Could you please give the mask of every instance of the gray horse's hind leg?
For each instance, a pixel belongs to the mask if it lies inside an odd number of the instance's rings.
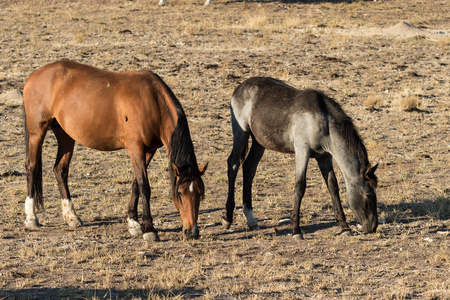
[[[331,197],[336,220],[341,229],[339,234],[343,234],[348,235],[352,233],[346,221],[346,218],[342,208],[341,201],[339,195],[339,190],[338,185],[335,174],[333,168],[332,159],[332,155],[327,155],[320,158],[316,158],[321,172]]]
[[[260,229],[253,215],[252,204],[252,185],[253,179],[256,173],[257,167],[264,153],[265,148],[256,141],[254,137],[252,137],[252,145],[249,153],[243,165],[243,202],[244,206],[243,210],[245,215],[247,219],[248,225],[252,230],[258,230]]]
[[[231,153],[227,160],[228,168],[228,196],[226,204],[226,216],[223,218],[222,223],[225,228],[228,229],[230,228],[233,218],[233,214],[235,206],[235,182],[238,171],[240,164],[241,159],[245,154],[246,150],[248,146],[248,141],[250,134],[248,131],[244,131],[239,125],[232,110],[231,114],[232,116],[233,144],[233,148]]]

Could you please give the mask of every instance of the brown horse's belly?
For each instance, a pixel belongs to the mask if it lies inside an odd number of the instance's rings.
[[[121,130],[118,125],[114,124],[111,120],[103,120],[98,117],[86,118],[80,115],[76,118],[65,116],[56,117],[57,121],[65,132],[74,140],[84,146],[94,149],[104,151],[110,151],[124,148],[124,144],[122,138]]]

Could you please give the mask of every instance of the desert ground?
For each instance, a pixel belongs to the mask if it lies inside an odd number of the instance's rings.
[[[450,299],[450,138],[450,7],[447,0],[309,1],[235,0],[214,0],[211,6],[203,6],[203,0],[169,0],[166,6],[160,8],[156,0],[70,1],[0,0],[0,299],[417,299]],[[20,93],[28,76],[37,68],[60,59],[67,59],[114,71],[145,69],[157,73],[172,89],[186,112],[199,164],[210,163],[205,177],[206,193],[200,207],[199,223],[201,238],[190,241],[181,239],[181,219],[170,198],[167,151],[158,151],[148,170],[152,189],[151,210],[162,241],[150,242],[129,235],[125,218],[126,206],[130,197],[132,170],[126,151],[98,152],[77,144],[71,166],[69,182],[75,208],[86,226],[72,229],[63,221],[59,195],[52,169],[56,153],[56,141],[52,133],[48,133],[43,149],[44,211],[37,213],[42,226],[37,230],[26,230],[23,224],[26,189],[22,101]],[[339,236],[330,198],[315,161],[311,161],[308,170],[308,184],[301,208],[301,224],[305,240],[297,241],[292,238],[289,218],[292,212],[294,189],[294,159],[292,155],[266,151],[254,180],[253,191],[254,214],[262,230],[250,232],[242,212],[242,171],[238,176],[235,221],[230,230],[224,229],[220,223],[227,196],[227,159],[232,146],[229,100],[237,85],[252,76],[271,76],[300,89],[309,88],[319,89],[336,99],[353,120],[366,144],[371,162],[378,163],[378,211],[380,224],[376,233],[367,235],[360,233],[353,213],[346,202],[345,185],[341,174],[337,171],[345,214],[354,234],[350,237]]]

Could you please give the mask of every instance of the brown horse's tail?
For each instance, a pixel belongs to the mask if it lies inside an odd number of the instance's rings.
[[[35,204],[36,208],[40,210],[44,209],[43,198],[43,192],[42,169],[42,155],[40,154],[36,163],[36,175],[33,181],[34,189],[35,192],[34,195],[27,195],[35,198]],[[26,113],[24,105],[23,106],[24,128],[24,132],[26,152],[26,166],[25,164],[26,175],[28,178],[28,168],[29,146],[29,134],[26,117]]]

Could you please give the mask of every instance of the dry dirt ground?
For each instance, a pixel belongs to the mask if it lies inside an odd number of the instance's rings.
[[[112,1],[12,1],[0,0],[0,299],[167,299],[171,298],[234,299],[331,299],[450,299],[450,191],[449,176],[450,7],[447,0],[307,1],[264,1],[214,0],[213,5],[204,8],[202,0],[169,0],[166,7],[158,7],[156,0]],[[34,69],[60,59],[69,59],[116,71],[149,69],[159,74],[175,92],[186,110],[199,163],[209,162],[209,168],[204,178],[207,190],[200,212],[201,239],[188,242],[180,240],[180,217],[170,199],[166,151],[159,151],[149,169],[152,192],[152,211],[162,241],[153,243],[130,237],[124,220],[126,204],[130,196],[131,167],[125,151],[106,153],[93,151],[77,145],[71,167],[70,184],[75,206],[86,226],[72,230],[62,220],[58,190],[52,171],[56,148],[54,136],[49,132],[44,148],[44,190],[46,210],[38,215],[43,226],[37,231],[28,231],[23,227],[25,190],[22,108],[16,94]],[[321,89],[335,98],[353,119],[366,143],[371,161],[380,163],[378,192],[380,225],[376,234],[364,235],[358,233],[353,213],[349,209],[342,189],[343,206],[355,235],[351,237],[334,236],[338,229],[332,212],[330,199],[315,163],[311,162],[308,172],[308,186],[301,210],[305,240],[297,243],[290,235],[290,224],[279,221],[290,217],[293,199],[294,161],[292,156],[266,151],[254,182],[254,213],[262,228],[256,232],[248,230],[239,206],[231,230],[224,230],[219,222],[227,196],[226,161],[232,146],[229,106],[229,98],[237,84],[252,76],[272,76],[297,87]],[[240,205],[242,184],[238,181],[237,200]],[[338,173],[341,189],[345,183]]]

